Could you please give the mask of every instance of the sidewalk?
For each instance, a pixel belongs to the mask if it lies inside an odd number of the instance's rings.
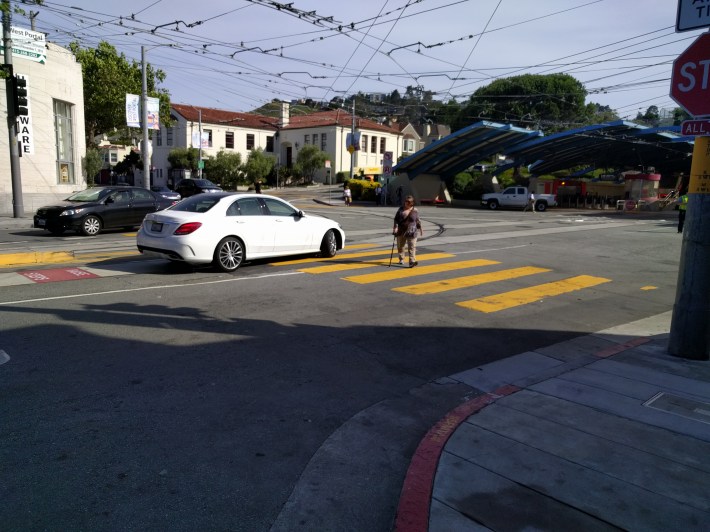
[[[412,460],[401,495],[396,522],[397,531],[564,530],[710,530],[710,362],[685,360],[666,354],[671,313],[667,313],[501,360],[450,377],[484,392],[448,414],[422,440]]]

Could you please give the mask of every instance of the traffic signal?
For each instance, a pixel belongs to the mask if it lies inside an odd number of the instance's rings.
[[[15,75],[13,76],[14,96],[14,104],[15,116],[28,116],[27,81],[23,78]]]

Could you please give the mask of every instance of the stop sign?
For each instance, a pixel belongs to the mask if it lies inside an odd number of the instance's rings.
[[[673,62],[670,97],[693,116],[701,116],[710,115],[710,32],[701,35]]]

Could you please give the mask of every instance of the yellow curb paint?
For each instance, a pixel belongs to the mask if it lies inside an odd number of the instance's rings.
[[[392,280],[448,271],[453,271],[463,269],[483,266],[501,264],[497,261],[493,261],[484,259],[477,259],[468,261],[450,262],[441,264],[422,266],[418,266],[414,268],[402,268],[400,267],[381,272],[356,276],[351,276],[342,279],[360,284],[366,284]],[[456,255],[442,254],[430,254],[437,256],[432,258],[449,258]],[[419,260],[426,256],[422,255],[416,259]]]
[[[0,266],[21,266],[46,263],[60,263],[69,262],[75,259],[73,252],[29,252],[27,253],[18,253],[4,254],[0,255]]]
[[[549,269],[534,267],[521,267],[493,272],[437,281],[394,288],[392,290],[416,295],[433,294],[499,281],[506,280],[553,271]]]
[[[459,306],[486,313],[491,313],[538,301],[545,297],[555,296],[610,282],[611,279],[582,275],[563,280],[539,285],[523,289],[511,291],[477,299],[455,303]]]

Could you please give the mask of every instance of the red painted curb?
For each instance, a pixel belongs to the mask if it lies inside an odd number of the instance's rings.
[[[651,338],[643,337],[639,337],[620,344],[608,347],[599,351],[595,352],[594,355],[600,358],[606,358],[637,346],[642,345],[649,342]]]
[[[443,448],[450,437],[459,426],[463,422],[469,417],[500,398],[518,392],[521,388],[511,385],[506,385],[492,392],[477,397],[457,407],[448,413],[429,430],[418,446],[413,456],[405,478],[397,510],[395,525],[395,530],[399,532],[427,532],[429,524],[429,511],[435,474]]]

